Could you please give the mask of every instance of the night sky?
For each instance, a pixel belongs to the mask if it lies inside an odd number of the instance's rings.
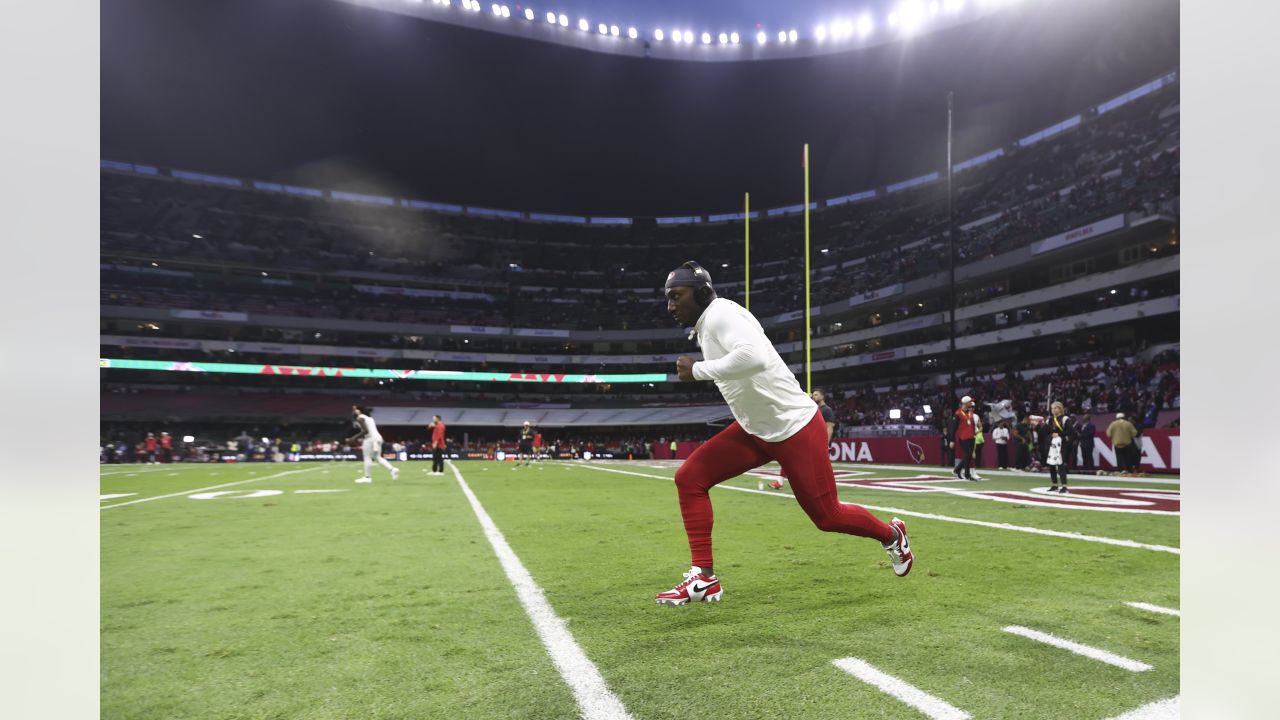
[[[1056,122],[1178,67],[1178,3],[1167,0],[1033,2],[972,23],[869,49],[804,59],[735,63],[696,63],[620,57],[484,32],[323,0],[113,0],[101,6],[101,157],[313,186],[532,211],[633,216],[733,212],[749,190],[756,208],[791,204],[801,200],[801,144],[810,142],[813,155],[812,195],[815,199],[855,192],[940,169],[945,165],[945,91],[957,91],[955,161],[966,159]]]

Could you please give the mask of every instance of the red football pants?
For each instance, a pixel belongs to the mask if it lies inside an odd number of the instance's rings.
[[[711,487],[774,460],[781,464],[790,482],[797,501],[820,530],[869,537],[886,544],[894,539],[894,530],[862,506],[840,502],[829,457],[826,424],[820,412],[815,411],[814,418],[793,436],[781,442],[771,443],[749,434],[735,421],[711,439],[697,448],[676,472],[675,479],[682,516],[689,541],[693,565],[705,568],[712,565],[712,541],[713,511],[708,491]]]

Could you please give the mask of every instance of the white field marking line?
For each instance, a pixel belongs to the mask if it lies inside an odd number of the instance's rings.
[[[1047,487],[1033,489],[1032,493],[1016,490],[996,490],[974,491],[943,487],[931,487],[928,492],[947,494],[958,497],[1015,504],[1032,503],[1030,507],[1066,510],[1080,510],[1153,515],[1172,517],[1180,517],[1180,511],[1166,511],[1129,508],[1106,507],[1106,504],[1117,504],[1135,501],[1087,495],[1077,495],[1074,499],[1082,504],[1072,505],[1045,503],[1038,503],[1034,499],[1049,495]],[[905,491],[894,488],[847,484],[841,486],[852,489],[893,490]],[[1071,486],[1076,489],[1095,489],[1125,491],[1123,488],[1118,488],[1087,486]],[[1018,497],[1002,497],[989,494],[995,492],[1004,493]],[[1088,502],[1099,503],[1094,505],[1084,504]],[[1138,493],[1141,489],[1129,492]]]
[[[136,495],[136,493],[116,493],[114,494],[108,494],[100,495],[100,501],[103,501]]]
[[[335,493],[352,491],[350,489],[302,489],[293,491],[296,494],[323,493]]]
[[[1111,718],[1108,720],[1178,720],[1180,716],[1180,695],[1145,705],[1122,715]]]
[[[265,476],[252,478],[213,486],[186,490],[158,496],[147,497],[106,506],[101,506],[100,510],[108,509],[156,500],[187,495],[253,482],[277,478],[300,473],[310,472],[318,468],[308,468],[306,469],[292,470]]]
[[[968,720],[971,716],[967,713],[893,676],[884,673],[863,660],[851,656],[831,661],[836,667],[890,695],[902,702],[913,707],[934,720]]]
[[[1181,479],[1126,477],[1103,475],[1093,475],[1085,473],[1069,473],[1070,478],[1119,483],[1138,483],[1180,485]],[[870,464],[841,462],[837,461],[832,463],[835,468],[867,468],[887,470],[902,470],[950,472],[951,470],[943,466],[935,466],[924,464],[915,466]],[[984,476],[1008,478],[1048,478],[1048,472],[1001,471],[982,468],[976,468]]]
[[[964,524],[1095,543],[1170,553],[1180,556],[1180,548],[1141,543],[1135,541],[1016,525],[968,519],[882,506],[861,505],[865,508],[904,516]],[[715,488],[787,498],[793,498],[791,494],[729,485],[722,483]],[[673,482],[673,478],[650,474],[619,470],[585,464],[580,466],[601,471],[653,478]]]
[[[1114,654],[1107,651],[1078,643],[1043,632],[1021,626],[1013,625],[1004,627],[1003,631],[1040,642],[1132,672],[1143,672],[1153,669],[1150,665]]]
[[[547,600],[544,593],[518,558],[464,479],[456,464],[446,461],[473,510],[516,592],[517,596],[561,676],[572,691],[584,720],[630,720],[631,717],[618,697],[611,692],[597,667],[590,661],[567,628],[563,620],[557,616]]]
[[[142,474],[189,469],[197,469],[201,467],[207,468],[208,464],[198,465],[191,465],[179,466],[175,464],[166,464],[159,467],[152,467],[148,468],[143,466],[135,467],[127,465],[111,465],[102,467],[109,467],[120,468],[111,472],[104,472],[100,471],[100,477],[106,477],[118,475],[131,475]]]
[[[1125,602],[1125,605],[1150,612],[1180,617],[1180,610],[1150,604],[1141,602]]]

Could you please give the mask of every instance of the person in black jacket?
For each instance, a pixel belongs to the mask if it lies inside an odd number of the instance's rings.
[[[1066,455],[1068,448],[1073,448],[1077,437],[1077,430],[1070,416],[1065,414],[1063,403],[1056,401],[1051,404],[1051,416],[1044,422],[1041,445],[1041,462],[1049,465],[1052,483],[1051,492],[1067,493],[1067,472],[1068,463]],[[1058,464],[1049,463],[1048,458],[1054,437],[1059,439],[1062,456]]]
[[[1093,460],[1094,442],[1098,431],[1092,422],[1091,416],[1086,415],[1077,433],[1080,452],[1081,452],[1083,469],[1092,473],[1095,469]]]

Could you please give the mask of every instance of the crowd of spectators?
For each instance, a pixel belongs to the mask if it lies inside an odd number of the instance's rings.
[[[471,217],[295,197],[275,193],[228,189],[103,173],[102,246],[104,265],[130,267],[132,271],[103,270],[103,304],[175,307],[348,319],[579,329],[669,328],[657,286],[670,265],[689,256],[699,258],[731,298],[741,294],[738,225],[661,227],[649,223],[606,228]],[[961,263],[1000,254],[1045,237],[1119,212],[1177,214],[1179,158],[1177,116],[1160,112],[1175,98],[1159,93],[957,175],[958,256]],[[814,304],[829,303],[947,269],[946,201],[938,183],[815,212]],[[760,220],[753,249],[752,310],[762,317],[803,307],[799,224],[786,217]],[[469,299],[372,292],[354,286],[363,282],[432,284],[480,294]],[[393,274],[405,280],[318,280],[336,269]],[[229,265],[264,272],[254,287],[215,268]],[[205,263],[212,271],[165,275],[172,261]]]

